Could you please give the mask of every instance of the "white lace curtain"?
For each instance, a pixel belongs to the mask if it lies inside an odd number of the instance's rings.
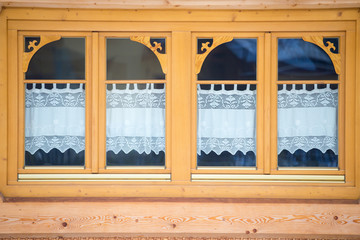
[[[331,150],[338,155],[338,132],[337,128],[338,124],[338,89],[330,89],[330,84],[327,84],[325,88],[320,88],[316,83],[313,90],[306,90],[306,85],[304,84],[301,89],[296,89],[295,84],[291,86],[291,90],[287,90],[285,85],[278,92],[278,153],[284,150],[288,150],[291,154],[300,149],[306,152],[314,148],[321,150],[324,154],[327,150]]]
[[[66,88],[59,89],[55,83],[50,90],[45,88],[45,84],[32,84],[31,90],[28,83],[25,92],[25,150],[33,154],[40,149],[47,153],[54,148],[64,152],[69,149],[73,149],[77,153],[85,149],[85,91],[82,84],[78,84],[76,89],[71,88],[70,84],[66,84]]]
[[[250,90],[250,85],[246,85],[246,90],[237,90],[238,85],[233,85],[232,90],[226,90],[225,85],[221,85],[221,90],[215,90],[213,83],[209,89],[203,89],[199,84],[197,90],[198,112],[197,135],[198,139],[197,148],[197,155],[203,152],[207,154],[213,151],[218,155],[225,151],[235,154],[238,150],[245,154],[250,151],[256,153],[256,90]]]
[[[321,150],[324,154],[327,150],[332,150],[336,155],[338,151],[337,129],[338,123],[337,117],[338,113],[338,89],[331,89],[329,84],[324,88],[320,88],[315,84],[313,90],[306,90],[306,85],[304,84],[301,89],[296,89],[294,84],[289,91],[284,84],[283,89],[278,92],[278,153],[284,150],[288,150],[291,154],[300,149],[306,152],[314,148]],[[198,127],[197,131],[198,141],[197,153],[200,155],[202,151],[207,154],[212,151],[219,155],[225,151],[235,154],[238,150],[245,154],[250,151],[256,153],[256,91],[250,90],[250,85],[247,85],[247,89],[242,91],[237,89],[235,84],[232,90],[225,90],[223,84],[221,90],[214,90],[214,85],[211,85],[211,89],[203,89],[198,86]]]
[[[137,84],[127,84],[120,88],[113,84],[112,90],[107,90],[106,129],[106,146],[108,151],[129,153],[132,149],[140,153],[145,153],[165,151],[165,89],[155,89],[154,84],[146,84],[145,88],[140,89]],[[59,89],[54,83],[52,89],[47,89],[43,83],[40,88],[34,84],[31,89],[25,89],[25,150],[33,154],[40,149],[47,153],[54,148],[63,152],[71,148],[77,153],[85,149],[85,91],[81,85],[74,90],[68,83],[66,88]],[[331,89],[329,85],[324,88],[318,88],[317,84],[312,91],[305,90],[305,84],[302,89],[295,89],[294,85],[291,90],[287,90],[284,85],[283,89],[278,91],[278,154],[285,149],[292,153],[299,149],[306,152],[315,147],[323,152],[330,150],[338,154],[338,89]],[[213,85],[208,89],[202,89],[199,84],[197,93],[198,99],[198,143],[197,154],[203,152],[207,154],[213,151],[218,154],[227,151],[234,155],[238,150],[245,154],[250,151],[256,153],[256,90],[251,90],[248,84],[245,90],[238,90],[236,85],[230,90],[225,90],[224,84],[220,90],[215,90]]]
[[[162,89],[155,88],[154,84],[142,84],[145,88],[141,87],[137,84],[119,84],[119,86],[113,83],[111,90],[107,90],[106,131],[106,143],[107,151],[112,151],[117,154],[122,151],[126,154],[133,150],[139,153],[144,153],[148,154],[152,151],[157,154],[161,151],[165,151],[165,84]]]

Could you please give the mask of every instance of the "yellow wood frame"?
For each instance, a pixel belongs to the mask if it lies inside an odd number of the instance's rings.
[[[284,198],[359,199],[360,178],[356,177],[360,172],[359,149],[354,147],[360,142],[360,110],[360,95],[360,84],[355,84],[356,80],[360,82],[360,70],[355,66],[360,60],[360,17],[356,9],[338,10],[256,11],[239,11],[224,10],[210,11],[142,10],[138,11],[126,10],[76,10],[24,9],[4,9],[0,15],[0,62],[5,64],[0,64],[0,134],[7,137],[0,146],[0,190],[5,196],[14,197],[57,197],[111,197],[115,196],[130,197],[211,197]],[[264,119],[273,119],[277,108],[274,104],[276,71],[273,64],[276,50],[272,39],[276,34],[305,32],[334,33],[341,33],[345,36],[344,49],[340,50],[344,55],[341,74],[347,78],[340,89],[345,97],[344,106],[338,108],[343,112],[343,127],[345,143],[343,159],[340,167],[345,171],[346,183],[280,182],[191,182],[191,173],[198,170],[192,168],[196,149],[194,149],[194,106],[195,100],[194,89],[194,36],[209,33],[222,35],[227,34],[234,35],[251,32],[261,33],[264,45],[257,48],[262,52],[264,63],[257,62],[264,70],[258,72],[258,81],[264,81],[264,92],[272,92],[257,100],[264,108],[262,113]],[[166,157],[171,163],[167,162],[166,169],[152,169],[151,172],[171,172],[171,182],[140,181],[118,182],[113,181],[103,182],[76,181],[64,182],[17,182],[17,173],[25,170],[31,173],[42,173],[43,169],[19,169],[18,161],[21,157],[20,146],[22,120],[20,110],[23,103],[23,96],[19,96],[21,89],[21,69],[19,47],[22,33],[39,33],[54,34],[60,32],[65,35],[85,34],[89,42],[88,47],[86,84],[91,85],[86,91],[87,101],[92,107],[87,114],[88,131],[93,135],[87,140],[90,147],[85,169],[66,169],[65,173],[100,172],[102,166],[98,160],[103,153],[102,146],[99,142],[104,131],[100,129],[102,111],[100,91],[103,74],[101,61],[102,55],[100,46],[103,32],[110,35],[140,33],[165,35],[170,43],[168,72],[166,82],[166,93],[172,97],[167,99],[167,133]],[[274,121],[263,121],[263,138],[271,138],[262,142],[263,174],[299,174],[289,170],[277,170],[274,166]],[[106,169],[110,173],[143,173],[139,171],[118,169]],[[229,171],[221,169],[207,173],[246,173],[243,169]],[[63,173],[64,169],[54,169],[46,173]],[[333,175],[333,170],[323,173]]]
[[[320,81],[298,80],[294,81],[278,80],[277,71],[278,68],[277,63],[277,52],[278,54],[277,42],[279,38],[297,38],[301,39],[304,37],[314,37],[318,36],[325,37],[339,37],[339,55],[343,58],[349,53],[345,51],[345,36],[344,32],[319,32],[314,33],[312,32],[298,32],[294,33],[286,32],[276,32],[271,34],[272,67],[271,72],[271,87],[270,94],[268,94],[267,98],[271,105],[271,132],[270,136],[271,152],[271,174],[336,174],[341,175],[345,174],[345,153],[350,154],[352,153],[344,150],[346,143],[349,142],[351,136],[347,135],[348,139],[345,139],[345,126],[344,121],[345,117],[354,114],[349,112],[344,113],[345,106],[345,102],[351,102],[351,94],[345,94],[344,87],[345,83],[345,79],[344,73],[338,74],[338,80],[324,80]],[[278,84],[338,84],[339,88],[338,124],[339,158],[339,166],[338,171],[334,171],[334,169],[324,168],[278,168],[277,159],[277,88]],[[348,169],[346,181],[353,182],[353,174],[351,174],[351,168]],[[345,60],[341,62],[341,67],[344,68],[345,64]],[[346,82],[350,83],[355,79],[346,79]],[[347,48],[348,52],[351,49]]]
[[[42,167],[34,168],[24,168],[24,151],[19,149],[24,149],[24,132],[25,122],[24,112],[25,106],[25,84],[30,83],[71,83],[80,83],[85,84],[85,101],[86,111],[85,120],[86,124],[85,145],[90,147],[90,143],[92,132],[90,127],[91,125],[91,116],[92,112],[91,107],[92,98],[91,89],[92,89],[91,72],[92,66],[90,62],[91,56],[91,33],[81,32],[55,32],[57,33],[49,32],[35,32],[24,31],[26,32],[19,31],[17,38],[18,40],[18,48],[17,50],[19,58],[18,63],[18,81],[14,81],[11,94],[18,99],[18,112],[14,111],[10,113],[15,118],[17,118],[18,125],[13,125],[14,129],[19,129],[17,135],[13,135],[10,137],[18,137],[17,141],[18,145],[18,155],[17,172],[16,174],[13,170],[9,175],[9,179],[16,182],[17,180],[17,173],[84,173],[90,173],[92,168],[92,159],[91,148],[85,148],[85,163],[84,167],[53,167],[50,169]],[[23,58],[24,38],[27,36],[39,36],[46,39],[60,39],[59,36],[64,37],[81,37],[85,38],[85,56],[86,54],[85,63],[85,80],[29,80],[25,79],[25,72],[19,67],[29,63],[32,59]],[[8,141],[16,141],[11,139]]]
[[[165,84],[166,104],[166,108],[165,112],[166,116],[165,123],[166,132],[165,139],[171,139],[171,129],[168,127],[171,121],[169,111],[170,94],[167,93],[171,88],[171,73],[165,74],[165,80],[106,80],[106,38],[127,38],[133,41],[134,37],[138,38],[147,37],[151,37],[166,38],[166,54],[161,54],[161,58],[158,58],[164,72],[164,74],[169,65],[169,59],[171,55],[171,35],[167,33],[149,32],[124,32],[120,33],[108,32],[101,32],[98,37],[99,45],[99,62],[104,63],[98,65],[99,70],[98,93],[99,97],[95,100],[99,105],[99,123],[98,127],[99,135],[99,141],[97,145],[99,149],[98,162],[98,169],[92,171],[99,173],[170,173],[171,163],[167,154],[170,150],[170,141],[166,141],[165,152],[165,167],[140,167],[106,167],[106,91],[106,84],[116,84],[139,83],[161,83]],[[143,44],[141,41],[139,44]],[[158,57],[158,54],[154,54]]]
[[[264,133],[264,121],[263,114],[265,107],[263,106],[264,86],[264,72],[263,68],[265,63],[264,56],[264,44],[265,33],[248,32],[234,33],[236,32],[230,33],[229,32],[223,33],[201,33],[195,32],[192,37],[193,51],[193,58],[192,88],[191,86],[192,94],[192,104],[191,108],[192,112],[192,144],[191,148],[192,156],[191,173],[195,174],[199,173],[225,173],[264,174],[264,169],[265,161],[263,155],[264,151],[263,148],[265,136]],[[257,148],[256,154],[257,164],[255,168],[251,167],[197,167],[197,133],[196,129],[197,117],[197,84],[253,84],[257,86],[256,117],[257,118],[256,125],[256,150]],[[197,40],[200,38],[219,39],[228,42],[234,39],[248,38],[257,40],[257,68],[256,72],[257,80],[238,80],[234,81],[232,80],[224,81],[220,79],[208,81],[206,80],[197,80],[197,75],[200,71],[202,64],[197,63],[200,54],[197,54],[198,45]],[[208,51],[213,49],[212,45],[209,50],[204,53],[207,57]]]

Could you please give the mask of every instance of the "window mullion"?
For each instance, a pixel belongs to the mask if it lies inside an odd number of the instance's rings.
[[[91,53],[91,65],[90,67],[91,71],[91,75],[90,80],[88,83],[90,87],[91,95],[91,105],[90,103],[91,109],[91,117],[90,124],[88,123],[91,127],[90,126],[91,131],[87,131],[88,134],[90,134],[91,142],[91,147],[90,145],[91,153],[91,167],[92,173],[98,173],[99,169],[99,161],[100,157],[99,152],[99,115],[100,117],[99,110],[99,70],[99,32],[92,32]]]
[[[264,73],[260,76],[263,76],[264,102],[263,108],[264,114],[264,119],[268,119],[264,121],[264,130],[263,134],[264,148],[263,154],[264,168],[264,174],[270,174],[271,170],[272,163],[271,162],[273,158],[271,154],[272,152],[271,137],[272,131],[271,133],[271,128],[273,125],[272,121],[275,120],[272,116],[271,107],[272,104],[271,99],[271,86],[272,78],[273,66],[271,63],[271,56],[272,52],[271,37],[271,33],[265,33],[264,42]],[[261,161],[261,158],[258,159]]]
[[[186,182],[190,181],[191,146],[194,145],[196,146],[196,141],[192,142],[191,139],[191,108],[196,106],[191,104],[191,91],[188,90],[191,88],[191,61],[188,60],[191,59],[191,32],[173,32],[172,36],[171,77],[171,96],[172,96],[170,109],[168,106],[166,111],[171,111],[171,148],[169,156],[171,157],[172,181],[175,182]]]
[[[270,67],[269,70],[270,70],[268,74],[269,78],[266,82],[267,104],[266,108],[269,114],[264,117],[271,120],[267,122],[268,126],[268,130],[269,136],[268,141],[268,148],[265,148],[265,152],[267,152],[267,158],[270,163],[270,173],[277,170],[277,109],[277,70],[278,66],[277,61],[278,57],[277,42],[277,38],[272,34],[268,32],[268,44],[269,54],[268,59]]]

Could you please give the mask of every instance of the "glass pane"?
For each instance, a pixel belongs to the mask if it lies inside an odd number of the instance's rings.
[[[147,47],[140,43],[133,41],[129,39],[109,38],[107,41],[107,80],[131,80],[154,79],[165,79],[165,75],[162,71],[160,63],[156,55]],[[165,49],[165,39],[151,39],[151,43],[158,42],[156,43],[161,43],[162,48],[162,52],[159,53],[164,53]]]
[[[61,38],[60,40],[49,43],[42,47],[35,53],[30,62],[28,70],[25,74],[25,79],[68,79],[85,80],[85,38]],[[41,38],[25,37],[25,51],[28,51],[27,47],[29,42],[35,40],[39,42]]]
[[[256,166],[256,85],[240,85],[236,84],[228,85],[198,84],[197,97],[198,108],[197,113],[198,117],[197,121],[197,154],[198,166]]]
[[[213,49],[206,58],[198,75],[198,80],[256,80],[256,68],[257,46],[257,39],[235,39],[230,42],[222,44]],[[201,50],[202,43],[210,42],[210,47],[212,43],[212,39],[198,39],[198,54],[204,53]]]
[[[338,84],[310,84],[294,85],[278,85],[278,165],[282,167],[338,167]]]
[[[107,162],[107,166],[165,166],[165,84],[152,84],[108,84],[107,87],[106,134]]]
[[[325,51],[313,43],[307,42],[301,39],[278,39],[278,79],[281,80],[337,80],[338,76],[335,71],[333,64],[330,58]],[[330,40],[335,43],[338,42],[331,39],[325,39]]]
[[[25,165],[29,166],[84,165],[85,139],[85,85],[81,84],[25,84]]]

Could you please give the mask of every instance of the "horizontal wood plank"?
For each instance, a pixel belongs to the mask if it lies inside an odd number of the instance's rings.
[[[26,202],[24,203],[0,203],[0,236],[23,233],[36,234],[105,234],[113,233],[120,234],[204,234],[210,236],[214,234],[237,234],[238,237],[247,236],[247,232],[251,232],[253,237],[262,234],[280,234],[297,235],[301,234],[324,235],[345,235],[360,236],[360,208],[358,204],[303,204],[227,203],[173,202],[64,202],[60,203]]]
[[[360,7],[360,2],[357,0],[344,0],[340,1],[328,0],[269,0],[265,1],[261,0],[192,0],[141,0],[124,0],[120,1],[114,0],[76,0],[78,1],[69,0],[0,0],[0,4],[6,7],[31,7],[54,8],[83,8],[106,9],[188,9],[297,9],[320,8],[353,8]]]

